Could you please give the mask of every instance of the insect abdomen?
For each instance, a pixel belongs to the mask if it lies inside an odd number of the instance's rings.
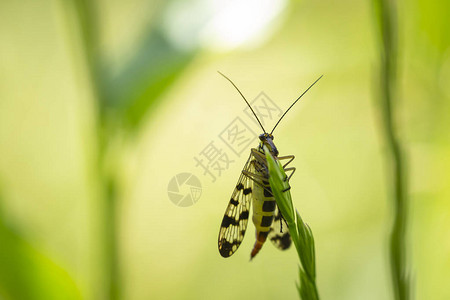
[[[252,219],[256,229],[256,241],[253,249],[251,253],[251,259],[259,252],[266,240],[273,222],[276,205],[275,198],[274,198],[268,181],[263,180],[262,183],[264,186],[264,188],[260,186],[254,185],[253,211],[253,215]]]

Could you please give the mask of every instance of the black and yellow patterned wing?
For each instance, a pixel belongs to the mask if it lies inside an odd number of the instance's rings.
[[[249,217],[249,213],[252,196],[252,185],[253,187],[252,179],[251,179],[243,173],[252,172],[253,166],[251,162],[252,156],[251,154],[241,173],[226,210],[220,228],[218,240],[218,248],[222,257],[228,257],[235,253],[243,240],[247,226]]]
[[[275,212],[275,215],[268,237],[274,245],[276,247],[281,250],[285,250],[289,248],[292,242],[289,231],[288,226],[279,209],[277,205]]]

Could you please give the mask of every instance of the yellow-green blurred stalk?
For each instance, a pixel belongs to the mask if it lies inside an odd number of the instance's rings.
[[[96,1],[80,0],[72,0],[70,4],[66,3],[70,11],[74,10],[86,65],[88,70],[88,74],[96,104],[96,135],[97,139],[94,170],[96,184],[99,190],[99,198],[100,204],[96,216],[100,228],[93,230],[98,233],[100,259],[102,268],[101,277],[102,287],[98,287],[94,294],[103,296],[107,299],[117,300],[122,298],[122,280],[121,276],[118,232],[120,225],[120,213],[118,209],[118,203],[121,199],[121,190],[124,189],[120,174],[124,159],[124,148],[129,144],[140,129],[143,121],[156,106],[160,97],[178,78],[194,55],[194,50],[180,50],[171,43],[157,25],[148,28],[142,40],[142,44],[138,46],[133,57],[117,77],[112,77],[111,73],[100,50],[100,34],[98,13],[102,9]],[[163,10],[169,1],[164,5],[159,5],[158,9]]]
[[[392,283],[395,299],[400,300],[405,300],[410,298],[410,282],[407,269],[406,238],[408,204],[407,191],[407,178],[405,153],[398,137],[398,133],[395,126],[395,106],[397,74],[397,59],[398,55],[397,34],[397,23],[396,0],[374,0],[375,12],[379,27],[380,40],[379,44],[380,62],[380,95],[379,99],[382,119],[382,125],[389,153],[388,164],[388,178],[391,182],[392,194],[392,200],[394,216],[390,239],[390,258]]]
[[[100,63],[98,24],[97,23],[95,2],[80,0],[74,0],[73,3],[75,10],[84,51],[85,57],[90,79],[92,83],[93,94],[97,101],[97,108],[98,117],[96,125],[97,131],[97,150],[96,157],[97,163],[95,167],[102,200],[98,217],[101,225],[99,239],[103,242],[100,242],[104,269],[102,273],[106,287],[105,297],[113,300],[120,299],[121,289],[121,284],[119,268],[119,260],[117,234],[118,229],[117,218],[117,183],[113,174],[109,174],[108,165],[108,149],[111,143],[112,135],[113,131],[109,130],[110,125],[108,121],[106,108],[107,98]]]

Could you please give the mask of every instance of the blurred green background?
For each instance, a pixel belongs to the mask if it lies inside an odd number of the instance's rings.
[[[388,253],[388,239],[392,218],[386,148],[381,123],[379,99],[380,42],[372,1],[159,1],[155,0],[107,1],[0,1],[0,299],[297,299],[298,263],[294,249],[283,253],[268,244],[250,264],[249,255],[254,239],[252,223],[239,251],[229,259],[221,258],[217,250],[217,234],[228,200],[247,156],[234,157],[234,163],[213,183],[193,160],[212,140],[219,144],[218,134],[246,107],[238,94],[216,71],[221,71],[233,79],[250,101],[263,91],[283,110],[322,73],[325,77],[293,108],[274,133],[281,155],[294,154],[297,170],[291,181],[294,203],[313,230],[316,242],[318,286],[322,299],[392,299]],[[450,183],[450,33],[450,1],[398,1],[398,78],[394,108],[399,137],[406,151],[409,189],[408,255],[416,299],[450,299]],[[173,176],[184,171],[196,175],[202,183],[202,196],[194,206],[178,207],[169,200],[166,187]],[[260,133],[257,124],[247,123],[255,132]]]

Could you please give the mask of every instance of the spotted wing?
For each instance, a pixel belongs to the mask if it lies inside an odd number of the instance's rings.
[[[218,240],[218,248],[222,257],[229,257],[236,252],[244,238],[248,222],[250,205],[252,196],[252,181],[248,176],[244,175],[244,172],[251,172],[253,168],[253,164],[251,162],[252,155],[251,154],[246,163],[231,197],[221,224]]]
[[[272,242],[274,246],[281,250],[285,250],[289,248],[292,242],[289,231],[288,226],[279,209],[277,205],[275,212],[275,217],[273,221],[272,226],[269,232],[268,237]]]

